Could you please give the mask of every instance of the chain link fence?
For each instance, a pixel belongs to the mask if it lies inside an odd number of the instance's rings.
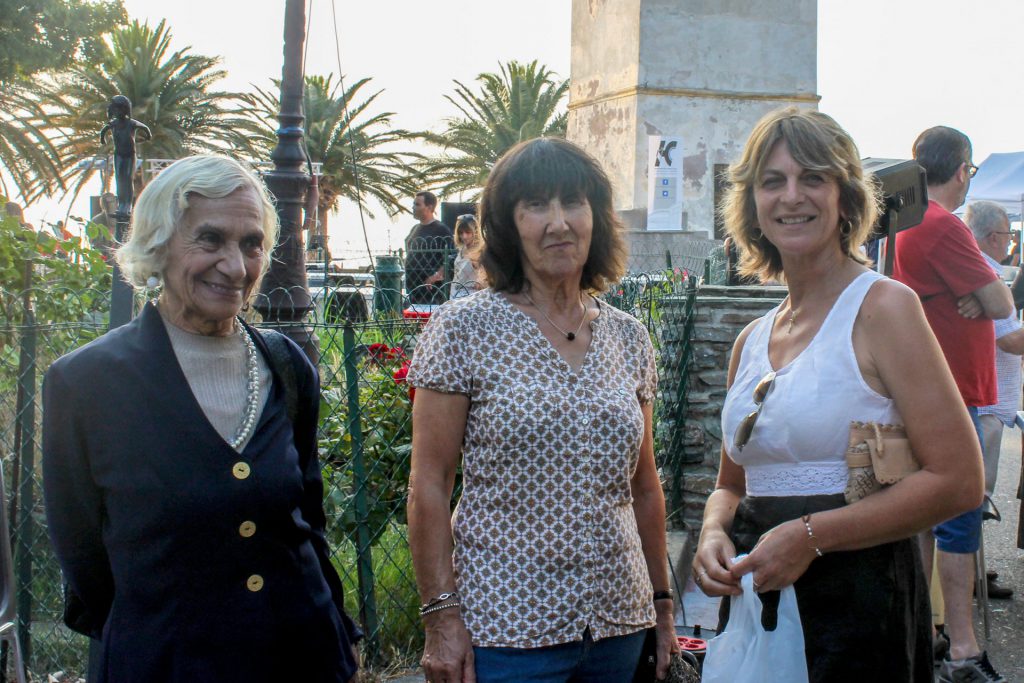
[[[324,286],[292,298],[300,307],[311,301],[299,322],[319,359],[322,388],[319,442],[325,488],[328,539],[345,588],[347,608],[368,634],[363,646],[364,659],[375,666],[404,666],[416,663],[422,644],[419,603],[406,536],[405,496],[411,453],[411,391],[404,379],[426,311],[402,315],[401,279],[376,289],[364,282],[325,282]],[[0,438],[14,553],[18,626],[33,681],[42,681],[62,671],[69,681],[86,675],[89,640],[68,630],[62,623],[63,599],[60,572],[48,542],[41,487],[41,385],[44,372],[56,358],[102,335],[108,327],[109,292],[28,291],[0,293]],[[678,388],[685,385],[688,322],[698,281],[683,270],[665,269],[627,277],[604,296],[608,302],[645,322],[659,351],[662,380],[656,408],[656,450],[672,508],[677,505],[671,491],[682,489],[682,464],[673,454],[682,418]],[[60,296],[65,319],[39,318],[40,303]],[[290,300],[279,292],[271,298],[279,303]],[[256,326],[283,327],[261,322],[253,312]],[[258,301],[253,309],[267,311]],[[110,419],[133,419],[121,414]]]

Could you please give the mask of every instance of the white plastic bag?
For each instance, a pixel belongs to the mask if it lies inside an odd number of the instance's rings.
[[[708,642],[706,656],[703,664],[702,683],[807,683],[808,679],[803,634],[793,586],[781,590],[776,630],[768,632],[761,625],[762,603],[753,588],[753,573],[748,573],[740,580],[744,592],[739,596],[733,596],[728,624],[725,631]]]

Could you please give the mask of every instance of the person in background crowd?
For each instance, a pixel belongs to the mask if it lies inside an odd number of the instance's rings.
[[[1006,255],[1000,259],[1001,265],[1006,265],[1016,267],[1020,266],[1020,235],[1018,231],[1010,231],[1009,238],[1009,246]]]
[[[458,250],[458,254],[454,262],[453,277],[451,284],[451,298],[460,298],[471,294],[481,287],[477,271],[476,252],[479,241],[479,229],[476,218],[473,214],[464,214],[457,218],[455,229],[455,244]]]
[[[736,340],[729,367],[729,388],[722,412],[723,447],[717,487],[708,499],[693,567],[695,581],[707,595],[724,596],[720,628],[727,627],[732,596],[742,593],[741,578],[748,573],[764,605],[769,628],[776,617],[781,588],[794,586],[800,613],[810,682],[932,683],[933,665],[927,586],[914,534],[978,504],[983,493],[979,444],[917,297],[908,288],[871,270],[860,248],[878,216],[877,186],[863,172],[858,151],[848,133],[824,113],[792,107],[768,113],[754,128],[739,159],[729,170],[730,185],[723,206],[726,228],[740,250],[740,275],[785,281],[787,300],[748,326]],[[922,469],[891,485],[847,505],[844,494],[850,474],[846,459],[852,422],[903,425]]]
[[[929,201],[922,223],[897,234],[893,278],[908,285],[919,296],[929,323],[938,340],[981,443],[978,407],[997,404],[994,331],[992,320],[1011,316],[1014,307],[1009,290],[986,262],[970,230],[952,212],[964,202],[977,167],[973,164],[971,141],[961,132],[942,125],[923,131],[913,143],[913,157],[925,169]],[[938,680],[952,682],[976,675],[976,680],[1001,680],[976,640],[972,618],[975,555],[980,545],[983,506],[946,520],[920,537],[925,566],[930,568],[935,557],[945,610],[945,631],[949,639],[949,660],[942,663]],[[959,457],[974,460],[975,449],[964,449]]]
[[[98,249],[108,258],[112,257],[115,248],[116,224],[116,214],[117,196],[109,192],[104,192],[100,197],[99,206],[101,210],[90,218],[90,222],[103,226],[106,230],[106,235],[98,231],[90,239],[90,247]]]
[[[998,404],[978,408],[982,437],[986,495],[990,505],[997,478],[999,458],[1004,426],[1013,427],[1021,397],[1021,357],[1024,352],[1024,331],[1015,312],[1008,317],[994,321]],[[1011,234],[1008,217],[1005,210],[997,203],[989,201],[978,201],[968,205],[963,219],[973,233],[983,256],[997,276],[1002,277],[1002,265],[997,258],[1006,253]],[[1013,588],[997,584],[997,573],[989,569],[986,578],[989,598],[1008,599],[1013,595]]]
[[[436,219],[437,197],[431,192],[423,191],[414,195],[413,216],[418,221],[405,240],[406,250],[405,266],[406,290],[410,302],[414,304],[438,304],[444,301],[439,285],[444,279],[444,259],[454,248],[451,229]]]

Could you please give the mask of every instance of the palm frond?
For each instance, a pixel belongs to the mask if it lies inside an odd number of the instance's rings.
[[[513,60],[499,65],[498,73],[480,73],[476,80],[476,90],[455,79],[453,93],[444,96],[460,114],[445,120],[445,129],[439,133],[426,133],[422,139],[440,148],[440,153],[422,160],[417,166],[427,183],[439,186],[442,195],[463,195],[471,201],[476,200],[494,163],[509,149],[519,142],[544,135],[565,137],[567,114],[562,108],[569,87],[568,80],[560,80],[548,69],[537,62],[521,63]]]

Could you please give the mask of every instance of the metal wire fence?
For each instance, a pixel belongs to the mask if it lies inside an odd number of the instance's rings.
[[[328,287],[309,298],[304,291],[293,297],[277,291],[274,301],[311,302],[300,321],[319,360],[322,386],[319,445],[324,481],[329,543],[346,591],[346,606],[367,632],[363,657],[376,664],[400,665],[415,662],[422,644],[419,605],[406,536],[405,495],[411,452],[411,396],[404,378],[425,318],[394,313],[394,292],[370,287]],[[18,627],[34,681],[62,671],[71,680],[86,675],[89,641],[67,629],[62,622],[63,599],[60,572],[48,542],[41,493],[40,455],[41,379],[54,359],[104,334],[108,325],[109,303],[107,293],[42,290],[0,293],[0,446],[7,483],[16,573]],[[691,313],[697,280],[678,270],[628,276],[604,296],[610,303],[645,322],[660,353],[662,381],[655,412],[659,423],[673,429],[657,428],[658,458],[668,491],[681,489],[682,465],[673,452],[672,434],[682,425],[678,387],[685,384],[687,316]],[[38,318],[39,302],[61,298],[67,319]],[[255,325],[280,326],[262,322],[254,312]],[[137,419],[123,414],[111,419]],[[258,302],[254,310],[268,310]]]

